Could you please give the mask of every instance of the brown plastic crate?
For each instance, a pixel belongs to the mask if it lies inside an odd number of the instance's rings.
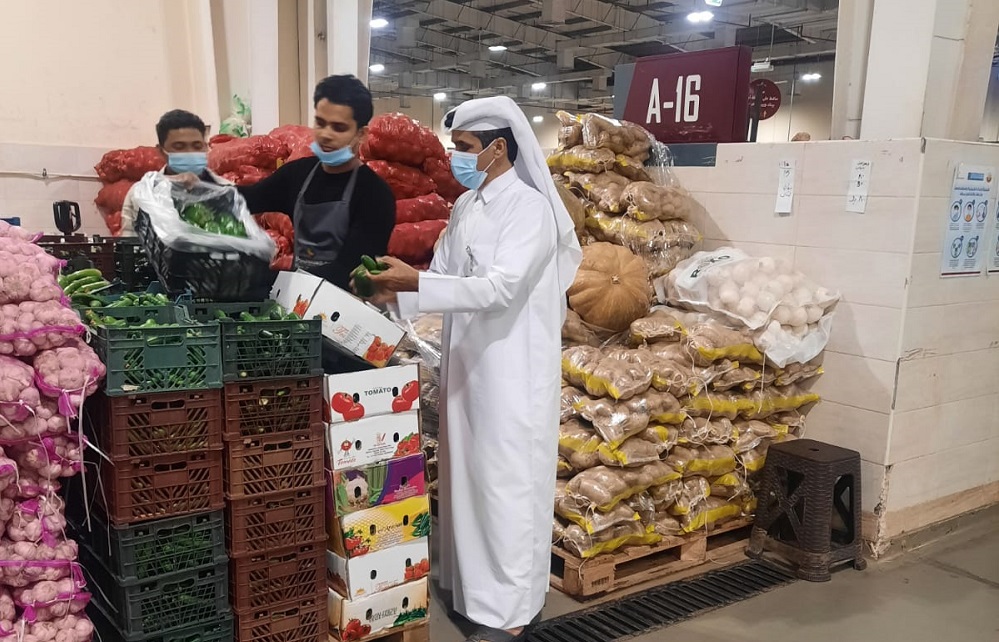
[[[244,612],[236,612],[236,642],[307,642],[326,641],[328,633],[327,616],[327,596],[325,595],[275,605],[273,604]]]
[[[226,535],[230,558],[241,558],[254,553],[284,548],[293,542],[312,542],[325,539],[325,484],[312,488],[255,496],[250,496],[228,502],[226,508]]]
[[[273,551],[257,553],[233,561],[230,566],[230,597],[234,610],[245,612],[264,608],[281,602],[300,601],[327,595],[326,582],[326,548],[324,540],[315,542],[299,544]]]
[[[275,434],[309,430],[312,426],[322,422],[323,385],[321,376],[310,378],[245,381],[224,384],[225,418],[224,439],[229,440]]]
[[[90,414],[94,421],[94,430],[100,447],[113,459],[154,456],[217,449],[222,446],[222,432],[223,418],[221,389],[208,390],[195,390],[132,395],[123,397],[107,397],[102,391],[86,402],[95,411]]]
[[[309,430],[292,433],[249,437],[225,443],[225,491],[228,499],[235,499],[250,495],[255,495],[313,487],[324,483],[324,447],[323,426],[320,422]]]
[[[103,238],[97,235],[90,237],[82,235],[63,236],[59,235],[45,235],[38,239],[37,244],[48,253],[60,259],[73,263],[68,269],[73,270],[85,268],[77,263],[79,261],[88,261],[99,271],[106,280],[111,281],[116,276],[114,249],[117,240],[110,238]]]
[[[120,460],[113,463],[101,461],[100,476],[104,493],[97,492],[97,503],[104,507],[111,523],[120,526],[142,521],[221,509],[224,505],[222,449]]]

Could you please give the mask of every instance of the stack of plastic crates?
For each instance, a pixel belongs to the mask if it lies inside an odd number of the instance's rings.
[[[96,328],[93,342],[108,371],[104,390],[86,401],[85,428],[96,449],[89,449],[84,485],[70,492],[70,522],[80,543],[80,560],[94,597],[88,610],[103,641],[222,642],[233,637],[233,619],[229,609],[228,562],[225,549],[222,447],[223,417],[218,324],[191,323],[182,307],[102,309],[108,319]]]
[[[230,596],[235,618],[235,639],[242,642],[313,642],[327,638],[325,570],[323,393],[321,358],[321,329],[319,320],[288,319],[272,302],[192,304],[188,307],[193,318],[203,321],[218,320],[221,330],[224,391],[224,476],[227,546],[231,561]]]

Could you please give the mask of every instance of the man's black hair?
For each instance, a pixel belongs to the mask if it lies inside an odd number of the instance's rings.
[[[195,129],[203,135],[207,133],[207,127],[200,117],[190,112],[184,110],[176,109],[166,113],[161,117],[156,126],[156,131],[159,144],[162,146],[165,142],[169,133],[172,131],[180,129]]]
[[[367,126],[372,118],[374,110],[372,96],[370,92],[359,79],[352,75],[334,75],[325,78],[317,84],[314,93],[314,106],[318,105],[321,99],[325,99],[334,104],[347,106],[352,109],[353,117],[359,128]]]
[[[491,143],[500,138],[505,139],[507,146],[507,157],[510,163],[515,163],[519,153],[519,148],[511,128],[500,128],[502,129],[469,132],[479,140],[484,150]],[[453,127],[454,111],[450,111],[445,117],[445,127],[449,129]]]

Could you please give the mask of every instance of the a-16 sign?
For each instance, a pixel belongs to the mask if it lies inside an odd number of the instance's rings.
[[[722,49],[642,58],[632,65],[621,65],[615,71],[615,116],[642,125],[664,143],[709,142],[743,142],[747,140],[750,95],[751,51],[750,47],[731,47]]]

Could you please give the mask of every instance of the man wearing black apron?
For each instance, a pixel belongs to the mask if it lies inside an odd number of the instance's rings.
[[[313,151],[315,156],[288,162],[271,175],[254,185],[239,188],[252,213],[281,212],[292,217],[295,233],[295,267],[317,275],[349,292],[349,274],[361,261],[361,255],[379,256],[386,253],[390,235],[395,224],[395,201],[389,186],[357,158],[357,149],[373,113],[371,93],[354,76],[330,76],[316,86],[314,97],[315,114]]]
[[[357,149],[374,112],[370,91],[354,76],[330,76],[315,86],[314,101],[315,112],[313,152],[315,156],[288,162],[268,177],[254,185],[239,188],[252,213],[283,212],[292,218],[295,233],[294,268],[308,271],[349,292],[350,272],[361,263],[361,255],[380,256],[386,254],[389,238],[395,225],[395,200],[389,186],[357,158]],[[346,367],[340,360],[325,358],[328,368],[340,370]]]

